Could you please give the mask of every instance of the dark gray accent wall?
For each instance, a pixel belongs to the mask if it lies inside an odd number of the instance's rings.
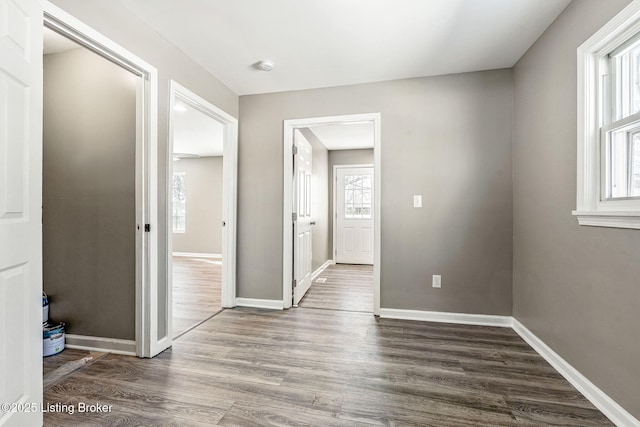
[[[359,113],[380,112],[382,117],[382,167],[382,200],[381,303],[384,308],[412,309],[507,315],[511,314],[512,252],[512,192],[511,161],[513,86],[511,69],[320,89],[240,97],[239,191],[238,208],[238,297],[282,299],[282,252],[283,120]],[[412,207],[412,194],[423,194],[424,206],[421,210]],[[432,289],[432,274],[442,274],[442,289]]]
[[[67,322],[67,333],[74,334],[124,339],[135,339],[135,224],[135,202],[136,98],[135,75],[86,49],[82,48],[44,56],[43,170],[43,288],[51,297],[50,313],[52,320]]]
[[[238,118],[238,96],[216,78],[131,12],[121,2],[94,0],[51,0],[54,4],[103,34],[155,67],[159,72],[158,95],[158,180],[159,184],[158,201],[159,223],[155,225],[161,229],[168,230],[168,222],[166,217],[167,207],[165,201],[167,197],[167,174],[166,165],[168,140],[169,94],[169,80],[172,79],[233,116]],[[158,300],[161,304],[166,300],[168,243],[167,239],[172,237],[170,233],[160,236],[158,250]],[[158,326],[158,338],[166,335],[166,325],[161,317]],[[166,312],[166,307],[159,306],[158,313]]]
[[[192,159],[182,159],[173,163],[173,173],[185,172],[186,206],[186,220],[185,233],[173,233],[173,252],[181,252],[215,254],[222,254],[222,190],[223,168],[223,156]]]
[[[329,152],[324,145],[315,135],[312,131],[307,128],[303,128],[299,130],[303,137],[312,145],[312,187],[311,191],[312,203],[311,209],[312,219],[315,223],[312,227],[312,272],[322,266],[326,261],[330,259],[331,237],[329,233],[329,224],[330,220],[329,209],[328,164]]]
[[[640,400],[638,396],[638,374],[640,370],[640,323],[637,318],[640,302],[640,231],[580,226],[570,212],[576,207],[576,174],[577,80],[576,49],[627,4],[628,0],[574,0],[515,66],[514,187],[514,316],[572,365],[636,417],[640,419]]]
[[[350,150],[335,150],[329,151],[329,168],[328,172],[329,184],[328,188],[329,196],[329,205],[328,207],[330,215],[329,230],[328,229],[330,237],[331,235],[330,246],[331,259],[334,259],[333,234],[334,219],[333,210],[333,200],[334,180],[333,173],[334,166],[339,165],[374,164],[374,154],[373,149],[352,149]]]

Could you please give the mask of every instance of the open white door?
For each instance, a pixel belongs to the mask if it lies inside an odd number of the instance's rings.
[[[40,407],[42,400],[42,320],[41,303],[42,281],[42,80],[42,8],[37,0],[0,0],[0,95],[0,344],[0,401],[3,405],[0,412],[0,426],[28,426],[43,425]]]
[[[294,226],[294,264],[293,304],[297,305],[308,290],[311,285],[312,263],[311,200],[312,158],[312,146],[296,128],[294,135],[294,176],[293,181],[294,195],[293,199],[294,203],[293,211],[295,215]]]
[[[374,171],[372,167],[335,167],[334,192],[336,199],[334,205],[336,210],[335,219],[336,252],[335,259],[336,263],[357,264],[374,264],[374,203],[373,199],[374,191],[373,187],[374,179],[373,175]]]

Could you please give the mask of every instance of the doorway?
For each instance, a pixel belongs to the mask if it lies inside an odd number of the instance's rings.
[[[162,339],[157,332],[158,315],[157,296],[158,289],[157,262],[158,229],[154,225],[158,223],[157,196],[157,97],[158,73],[155,68],[51,3],[45,1],[43,20],[44,26],[82,46],[130,73],[130,78],[135,88],[135,129],[134,184],[131,190],[134,195],[134,219],[132,226],[135,237],[135,258],[134,313],[133,317],[134,339],[117,339],[80,335],[76,337],[75,345],[88,349],[136,355],[140,357],[152,357],[167,347],[162,344]],[[70,157],[76,155],[70,151]]]
[[[373,237],[374,169],[373,165],[334,165],[333,172],[333,237],[334,259],[336,264],[374,265]]]
[[[168,214],[167,275],[168,279],[167,322],[172,339],[177,338],[217,314],[221,309],[235,306],[235,244],[236,232],[235,219],[237,167],[237,120],[176,82],[170,81],[170,134],[168,168],[168,187],[171,191],[167,201]]]
[[[373,169],[375,170],[368,195],[371,199],[368,206],[373,224],[369,234],[362,237],[368,240],[373,269],[369,266],[373,284],[373,294],[366,311],[379,314],[379,294],[380,276],[379,271],[380,249],[380,196],[380,113],[289,120],[284,120],[284,179],[283,232],[283,308],[288,308],[300,301],[302,295],[307,289],[306,285],[299,291],[301,272],[308,273],[304,269],[308,256],[306,248],[317,246],[307,243],[306,239],[300,239],[306,223],[315,224],[314,214],[308,215],[307,208],[314,203],[305,201],[315,197],[307,189],[307,178],[302,178],[300,165],[304,159],[299,159],[300,151],[298,141],[302,139],[321,142],[314,133],[314,129],[319,133],[323,129],[330,134],[348,128],[368,127],[372,130],[368,145],[372,150]],[[335,245],[326,262],[311,273],[310,280],[327,280],[320,276],[324,271],[328,272],[335,267],[327,267],[335,262]],[[358,214],[362,216],[363,211],[367,206],[361,203],[357,208]],[[341,148],[366,148],[354,146],[344,146]],[[333,214],[330,219],[330,224],[335,225]],[[361,197],[364,193],[360,191],[356,197]],[[314,258],[314,267],[318,263]],[[301,203],[301,196],[305,202]],[[352,190],[351,195],[356,195]]]

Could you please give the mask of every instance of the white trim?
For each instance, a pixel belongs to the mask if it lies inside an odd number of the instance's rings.
[[[513,318],[509,316],[474,314],[413,310],[382,308],[380,310],[380,317],[384,318],[410,320],[435,322],[485,326],[504,327],[511,327]]]
[[[258,299],[237,297],[236,300],[236,306],[243,307],[260,308],[278,310],[284,310],[283,301],[279,300]]]
[[[141,357],[153,357],[157,334],[158,253],[158,204],[157,159],[158,143],[157,139],[158,103],[158,72],[156,68],[100,33],[46,0],[44,6],[43,23],[140,77],[140,82],[137,87],[136,106],[136,226],[136,311],[135,318],[136,354]],[[150,232],[144,232],[144,224],[151,224]]]
[[[128,340],[108,338],[69,334],[65,334],[65,348],[69,348],[73,349],[102,352],[132,356],[136,356],[136,342],[133,340]]]
[[[539,354],[557,371],[582,394],[608,418],[617,426],[640,426],[640,421],[634,417],[617,403],[554,351],[516,319],[514,317],[513,322],[513,329]]]
[[[579,225],[590,226],[594,226],[633,229],[640,229],[640,214],[632,214],[628,212],[621,212],[617,214],[613,214],[609,212],[595,211],[590,212],[578,211],[573,211],[572,214],[577,218]]]
[[[292,287],[293,273],[292,269],[293,255],[293,240],[292,220],[293,206],[292,202],[293,176],[293,152],[292,150],[294,129],[323,124],[331,124],[351,122],[372,122],[374,126],[374,231],[374,304],[373,311],[374,315],[378,315],[380,311],[380,276],[381,232],[381,177],[382,173],[381,164],[381,113],[366,113],[349,115],[286,120],[283,121],[283,265],[283,297],[282,304],[283,308],[290,308],[292,304]]]
[[[223,206],[222,247],[222,253],[220,257],[224,259],[222,266],[221,304],[223,308],[231,308],[237,306],[236,285],[237,193],[238,122],[235,118],[175,81],[169,80],[169,140],[165,159],[167,170],[166,188],[171,188],[171,181],[173,173],[173,126],[176,97],[181,99],[222,124],[224,129],[223,144],[223,194],[222,198]],[[165,317],[167,321],[167,336],[171,342],[172,326],[172,262],[167,259],[167,296]],[[172,229],[172,222],[168,220],[165,232],[167,236],[167,258],[173,254]],[[171,203],[167,195],[166,206],[167,219],[171,218]]]
[[[317,276],[318,276],[328,267],[335,264],[334,260],[327,260],[324,264],[317,268],[312,274],[309,281],[313,282]]]
[[[601,200],[602,173],[601,166],[600,128],[604,123],[606,112],[602,110],[601,102],[604,90],[602,74],[609,74],[604,68],[603,60],[610,52],[640,31],[640,0],[635,0],[624,9],[578,48],[577,54],[577,180],[576,209],[573,213],[580,225],[625,228],[640,228],[640,200]],[[601,216],[606,212],[606,218]],[[625,217],[617,220],[616,217]]]
[[[183,252],[172,252],[172,256],[177,257],[182,257],[203,258],[207,258],[222,259],[222,254],[205,253]]]
[[[333,253],[334,261],[337,257],[337,226],[336,228],[337,220],[337,170],[341,168],[373,168],[374,180],[374,202],[375,204],[376,193],[375,168],[373,164],[347,164],[343,165],[334,165],[332,173],[332,196],[333,196],[331,217],[332,231]]]

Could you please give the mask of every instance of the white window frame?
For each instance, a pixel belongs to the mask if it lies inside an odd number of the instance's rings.
[[[607,199],[603,197],[606,183],[604,165],[605,150],[601,138],[606,138],[606,132],[601,132],[601,128],[607,123],[606,117],[611,106],[604,106],[611,95],[609,90],[610,80],[608,68],[608,55],[627,42],[640,32],[640,0],[635,0],[577,49],[578,84],[577,91],[578,96],[577,158],[577,206],[573,214],[581,225],[607,227],[640,229],[640,199]]]

